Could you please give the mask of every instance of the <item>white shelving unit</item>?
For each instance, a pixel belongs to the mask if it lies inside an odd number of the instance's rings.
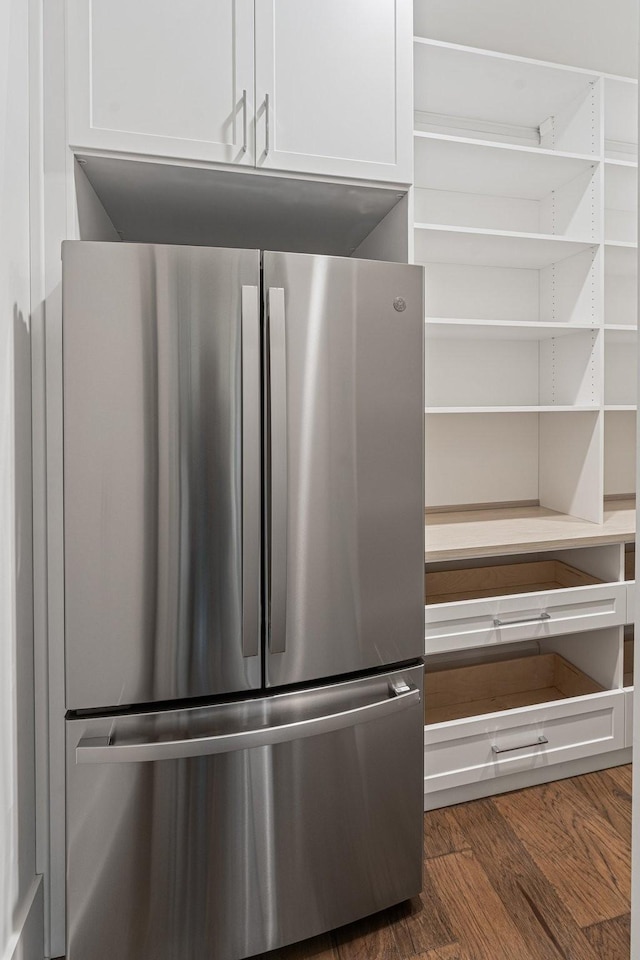
[[[457,704],[435,712],[425,728],[425,806],[437,806],[579,771],[571,763],[601,766],[620,761],[628,742],[625,726],[623,628],[628,619],[623,546],[634,538],[637,300],[637,81],[417,36],[414,41],[414,115],[413,260],[425,267],[425,436],[426,576],[444,575],[452,593],[425,606],[427,675],[436,684],[476,684],[458,669],[478,665],[478,685],[507,674],[519,675],[518,657],[558,654],[601,686],[586,693],[578,681],[567,692],[517,694],[510,709],[499,697],[476,707]],[[577,585],[542,582],[514,587],[520,570],[552,561],[568,565]],[[544,734],[552,745],[541,747],[533,733]]]

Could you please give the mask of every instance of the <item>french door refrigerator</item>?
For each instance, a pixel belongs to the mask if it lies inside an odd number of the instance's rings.
[[[63,317],[67,902],[67,960],[235,960],[333,928],[419,893],[422,867],[423,423],[423,320],[421,267],[255,250],[78,241],[63,243]]]

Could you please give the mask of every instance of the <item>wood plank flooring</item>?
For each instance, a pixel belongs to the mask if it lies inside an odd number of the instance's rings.
[[[424,819],[424,889],[421,897],[309,941],[262,955],[265,960],[496,960],[629,960],[630,918],[631,766],[625,766],[426,813]]]

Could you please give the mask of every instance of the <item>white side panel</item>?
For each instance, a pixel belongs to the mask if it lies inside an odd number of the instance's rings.
[[[600,404],[601,390],[601,349],[598,332],[594,330],[550,339],[540,342],[540,403],[544,405],[570,405],[587,406]]]
[[[449,415],[426,415],[425,420],[425,487],[426,505],[433,506],[472,503],[506,502],[517,500],[534,500],[538,498],[538,414],[453,414]],[[550,417],[563,415],[550,413]]]
[[[605,164],[604,169],[605,186],[604,190],[605,204],[605,242],[637,242],[637,218],[638,196],[637,168]]]
[[[625,333],[623,340],[606,335],[604,386],[604,404],[614,404],[635,405],[637,401],[636,369],[637,363],[636,351],[637,341],[635,335]]]
[[[598,248],[594,247],[549,265],[540,270],[540,319],[549,322],[571,322],[599,324],[598,302],[601,255]]]
[[[624,544],[610,544],[591,548],[578,548],[571,550],[563,550],[554,555],[565,562],[604,581],[616,582],[623,579],[622,574],[624,558]]]
[[[600,524],[603,516],[602,463],[602,417],[597,413],[540,413],[540,502],[542,506]]]
[[[74,178],[76,190],[75,198],[77,207],[78,229],[81,239],[93,241],[119,241],[120,237],[116,229],[86,176],[80,164],[75,161],[74,166]]]
[[[406,193],[384,218],[359,245],[351,254],[356,258],[382,260],[396,262],[410,262],[408,245],[410,236],[409,197]]]
[[[636,414],[632,411],[606,411],[604,415],[604,496],[611,495],[633,494],[636,488]]]
[[[604,316],[606,324],[628,324],[632,326],[637,326],[638,308],[637,260],[634,251],[623,248],[609,247],[604,248]]]
[[[36,830],[33,629],[32,443],[31,370],[30,220],[30,194],[29,5],[23,0],[8,0],[0,6],[0,228],[0,455],[0,958],[12,960],[16,951],[24,950],[24,960],[37,960],[43,956],[43,943],[25,937],[29,913],[39,884],[36,878]],[[34,910],[39,912],[36,930],[41,934],[42,900],[39,896]]]
[[[588,633],[541,639],[540,643],[541,653],[556,652],[568,660],[606,689],[614,689],[622,685],[621,627],[613,627],[608,629],[592,631]]]
[[[587,153],[596,155],[600,153],[601,133],[599,113],[600,95],[600,81],[591,81],[588,87],[569,102],[563,105],[548,119],[548,123],[544,125],[545,134],[541,136],[541,146],[561,151]]]
[[[559,186],[540,202],[540,219],[539,228],[540,232],[596,241],[599,239],[600,227],[599,208],[598,204],[600,172],[595,167],[588,172],[582,174]]]
[[[605,83],[605,155],[614,159],[637,160],[638,148],[638,89],[637,82],[620,78],[606,78]],[[618,70],[614,72],[634,76],[638,75]]]

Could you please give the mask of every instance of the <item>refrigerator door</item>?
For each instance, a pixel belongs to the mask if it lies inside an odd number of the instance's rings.
[[[67,960],[180,960],[237,960],[330,929],[417,894],[421,890],[423,767],[422,670],[420,666],[364,679],[265,698],[179,711],[67,721]]]
[[[342,674],[416,658],[423,654],[424,476],[423,269],[417,266],[297,254],[267,253],[263,254],[267,398],[268,635],[265,662],[268,686]]]
[[[66,242],[63,246],[64,498],[66,709],[94,708],[248,690],[260,684],[259,628],[260,540],[261,530],[259,253],[250,251],[118,243]]]

